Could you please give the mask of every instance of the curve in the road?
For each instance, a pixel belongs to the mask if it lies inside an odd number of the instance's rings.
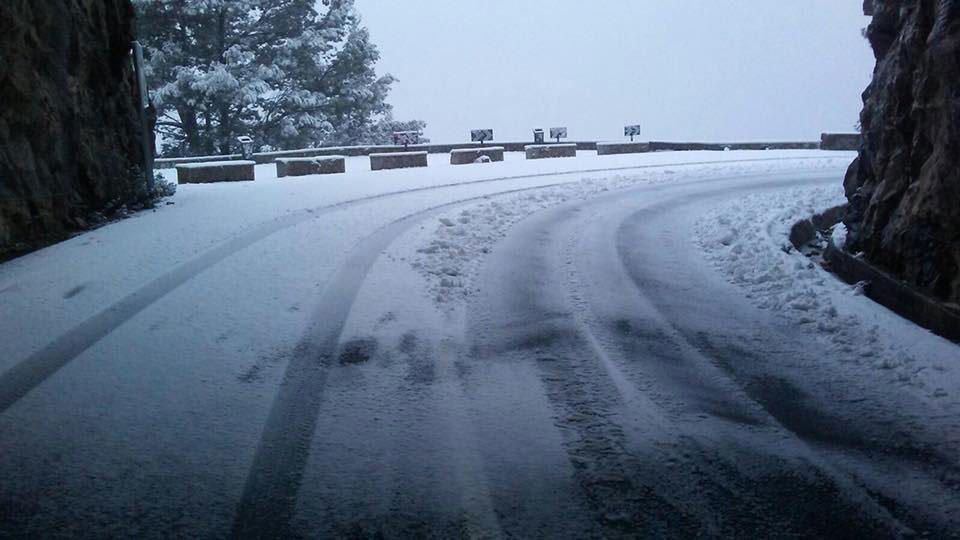
[[[825,159],[818,157],[761,158],[742,160],[724,160],[626,167],[586,169],[574,171],[510,176],[404,190],[365,197],[317,208],[309,209],[260,224],[164,274],[81,323],[0,375],[0,414],[3,412],[78,356],[127,321],[183,284],[234,254],[276,233],[338,210],[394,196],[480,184],[546,177],[655,168],[714,164],[798,160],[814,160]]]
[[[409,215],[385,226],[361,241],[325,288],[309,328],[294,350],[268,417],[239,505],[233,531],[233,537],[261,537],[286,529],[294,513],[300,484],[306,465],[309,449],[323,398],[327,372],[332,362],[339,357],[340,335],[358,292],[374,262],[393,241],[416,224],[448,209],[484,199],[550,188],[561,184],[557,183],[475,196],[432,207]],[[645,188],[655,190],[670,189],[670,184]],[[693,182],[686,185],[720,181],[720,178]],[[606,198],[615,198],[619,192],[609,192]]]
[[[876,499],[817,455],[768,402],[755,402],[714,367],[708,351],[701,350],[682,339],[656,308],[640,327],[626,324],[615,334],[598,339],[576,314],[590,307],[574,306],[556,290],[563,289],[562,260],[551,256],[563,239],[553,238],[587,213],[606,213],[605,206],[621,206],[619,216],[635,227],[644,227],[643,212],[625,211],[623,201],[632,197],[635,209],[656,205],[640,197],[650,192],[628,191],[572,203],[543,212],[516,227],[492,255],[476,312],[468,334],[478,336],[472,350],[484,361],[529,362],[533,359],[566,440],[565,445],[582,491],[605,535],[622,535],[639,529],[654,535],[696,534],[725,535],[751,532],[811,534],[855,534],[870,530],[881,536],[909,530]],[[715,449],[703,447],[696,428],[681,437],[680,447],[661,463],[631,451],[630,431],[633,426],[647,436],[669,439],[671,435],[637,423],[617,373],[610,373],[604,348],[626,369],[630,386],[653,373],[663,377],[652,382],[674,388],[696,381],[693,395],[708,390],[722,399],[747,399],[746,408],[766,412],[770,440],[782,439],[782,433],[790,433],[796,443],[783,457],[729,447],[718,456]],[[666,196],[664,205],[673,207],[724,194],[729,188]],[[768,470],[769,481],[759,484],[736,469],[736,455],[753,461],[745,469]],[[735,410],[705,411],[748,427],[756,420],[744,415],[738,402]],[[599,273],[589,276],[596,287],[605,288],[608,280],[624,285],[598,265]],[[751,184],[750,190],[791,187],[790,181]],[[720,388],[698,380],[702,370],[716,373]],[[684,454],[683,464],[696,474],[674,469],[676,454]],[[662,473],[666,469],[684,480],[672,481]],[[666,365],[653,367],[637,364],[641,359]],[[633,258],[629,265],[645,265],[643,258]],[[633,282],[641,296],[647,284]],[[654,318],[667,326],[657,332]],[[788,483],[792,487],[786,492],[776,490]],[[695,492],[684,492],[691,485],[699,486]],[[791,185],[812,182],[808,177]],[[606,235],[621,233],[617,226]],[[833,176],[818,181],[836,182]],[[651,332],[656,334],[651,350]]]
[[[724,370],[724,357],[745,352],[719,349],[680,323],[672,295],[683,294],[683,287],[663,287],[665,279],[690,287],[689,275],[647,272],[670,257],[643,257],[636,242],[650,228],[656,217],[705,199],[743,192],[728,191],[730,177],[627,189],[551,207],[516,225],[492,253],[484,271],[485,281],[467,329],[472,352],[465,360],[529,366],[546,407],[542,422],[562,434],[562,442],[550,440],[562,467],[568,455],[574,479],[568,491],[586,511],[569,517],[555,507],[517,509],[519,499],[502,501],[505,471],[492,472],[493,514],[506,535],[531,536],[518,522],[528,512],[573,524],[567,534],[583,537],[633,537],[641,526],[647,536],[839,536],[870,532],[880,538],[922,530],[927,521],[903,519],[893,500],[885,500],[863,486],[851,486],[846,471],[831,468],[832,454],[827,454],[785,415],[819,415],[823,410],[785,410],[783,401],[795,398],[758,394],[744,387],[744,377]],[[324,402],[333,392],[337,373],[329,368],[344,354],[343,327],[374,263],[399,236],[438,213],[485,198],[558,186],[551,184],[470,197],[416,212],[390,223],[361,240],[326,285],[306,331],[291,355],[257,447],[231,533],[236,537],[282,537],[299,505],[298,495],[311,450],[311,440],[322,436]],[[227,250],[195,267],[190,264],[229,244],[241,251],[236,238],[170,273],[189,267],[179,282],[161,283],[114,315],[115,328],[176,287],[231,255]],[[597,315],[595,291],[622,297],[618,317]],[[658,384],[677,393],[680,409],[645,413],[663,405],[652,398]],[[699,416],[709,412],[706,434],[699,421],[677,427],[676,416]],[[749,184],[749,190],[791,187],[789,182],[760,181]],[[643,436],[672,446],[652,458]],[[595,257],[593,241],[602,237],[613,249],[602,257]],[[508,443],[502,452],[525,452],[542,459],[542,454]],[[314,458],[309,471],[338,465]],[[109,319],[80,340],[90,340],[111,323]],[[737,431],[736,444],[729,444],[728,433],[713,428]],[[603,216],[598,226],[589,226],[591,216]],[[295,215],[285,219],[310,220],[314,215]],[[762,353],[746,362],[763,363]],[[674,234],[659,246],[669,249]],[[687,190],[710,182],[718,186]],[[69,356],[70,346],[58,352]]]
[[[884,524],[875,534],[911,534],[920,530],[937,537],[954,537],[960,505],[955,485],[960,476],[960,464],[946,434],[933,427],[914,424],[909,412],[918,410],[910,395],[890,396],[879,390],[863,398],[880,406],[883,412],[878,420],[860,410],[835,409],[811,396],[809,390],[827,381],[806,381],[806,388],[796,384],[807,377],[791,379],[766,367],[772,358],[785,355],[792,364],[818,365],[828,359],[824,367],[845,361],[825,353],[818,340],[772,321],[761,321],[743,316],[740,311],[717,307],[709,289],[684,286],[696,281],[696,271],[687,273],[683,266],[684,259],[667,249],[667,244],[649,232],[651,226],[677,211],[711,197],[708,192],[693,198],[680,198],[643,208],[624,218],[615,233],[616,247],[623,268],[638,293],[656,310],[672,340],[708,362],[736,387],[742,398],[754,404],[785,432],[808,448],[814,462],[828,481],[860,498],[856,510],[873,507],[877,522],[861,521],[860,528]],[[901,483],[908,478],[923,486],[924,496],[900,497]],[[818,510],[821,525],[839,520],[850,521],[849,514],[837,516],[833,505]],[[755,350],[757,333],[765,333],[766,349]],[[659,253],[655,265],[641,255],[649,252]],[[717,321],[717,329],[705,328],[703,320]],[[773,245],[772,223],[765,224]],[[851,389],[847,380],[838,385]],[[698,317],[689,315],[699,307]],[[838,529],[821,530],[824,535]]]

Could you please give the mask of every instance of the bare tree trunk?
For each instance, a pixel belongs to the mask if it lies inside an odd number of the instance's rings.
[[[185,137],[188,154],[195,155],[199,155],[203,151],[196,112],[194,109],[181,106],[177,110]]]
[[[211,155],[215,153],[215,141],[212,132],[213,123],[210,111],[210,105],[204,111],[203,115],[205,124],[204,127],[207,136],[203,138],[202,143],[205,155]]]
[[[219,111],[220,123],[219,128],[220,150],[221,153],[226,155],[231,153],[233,135],[232,122],[232,118],[229,105],[224,103],[220,107]]]
[[[231,153],[232,141],[232,118],[229,103],[221,101],[217,105],[217,110],[220,122],[218,132],[219,146],[220,153],[225,155]],[[219,52],[219,58],[220,62],[225,63],[226,41],[227,8],[223,7],[219,10],[218,19],[218,25],[217,44]]]

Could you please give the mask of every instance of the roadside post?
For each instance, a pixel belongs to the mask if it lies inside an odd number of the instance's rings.
[[[131,43],[134,67],[137,79],[139,98],[139,113],[141,125],[144,177],[147,190],[147,196],[151,197],[154,191],[153,161],[154,157],[154,149],[151,144],[153,140],[150,124],[147,115],[147,110],[150,104],[144,68],[143,48],[137,40]]]
[[[537,128],[539,129],[534,129],[534,144],[543,144],[544,142],[544,131],[545,130]]]
[[[410,144],[414,145],[419,144],[420,136],[420,132],[416,131],[406,131],[402,132],[397,132],[393,133],[393,141],[395,145],[403,145],[405,150],[407,149]]]
[[[238,136],[237,139],[241,146],[241,152],[244,160],[249,161],[254,159],[253,153],[254,147],[254,141],[251,137],[247,136]]]

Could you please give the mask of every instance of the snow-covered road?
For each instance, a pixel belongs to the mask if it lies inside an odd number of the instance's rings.
[[[835,203],[849,153],[785,152],[670,153],[502,163],[454,168],[434,161],[430,169],[277,180],[231,185],[182,186],[173,203],[0,266],[0,535],[48,532],[89,536],[347,536],[530,537],[703,536],[900,536],[914,532],[946,537],[960,528],[960,348],[901,321],[784,248],[790,221]]]

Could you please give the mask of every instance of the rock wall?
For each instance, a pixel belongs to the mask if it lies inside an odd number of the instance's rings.
[[[874,0],[871,6],[874,17],[866,33],[877,59],[873,81],[865,92],[861,123],[864,136],[857,161],[851,166],[844,184],[850,207],[844,220],[851,232],[847,249],[865,253],[868,260],[937,299],[960,304],[960,0]]]
[[[108,213],[144,195],[142,177],[138,171],[142,162],[136,84],[129,53],[134,33],[134,13],[130,0],[1,0],[0,5],[0,259],[62,238],[72,230],[85,228],[91,216]]]

